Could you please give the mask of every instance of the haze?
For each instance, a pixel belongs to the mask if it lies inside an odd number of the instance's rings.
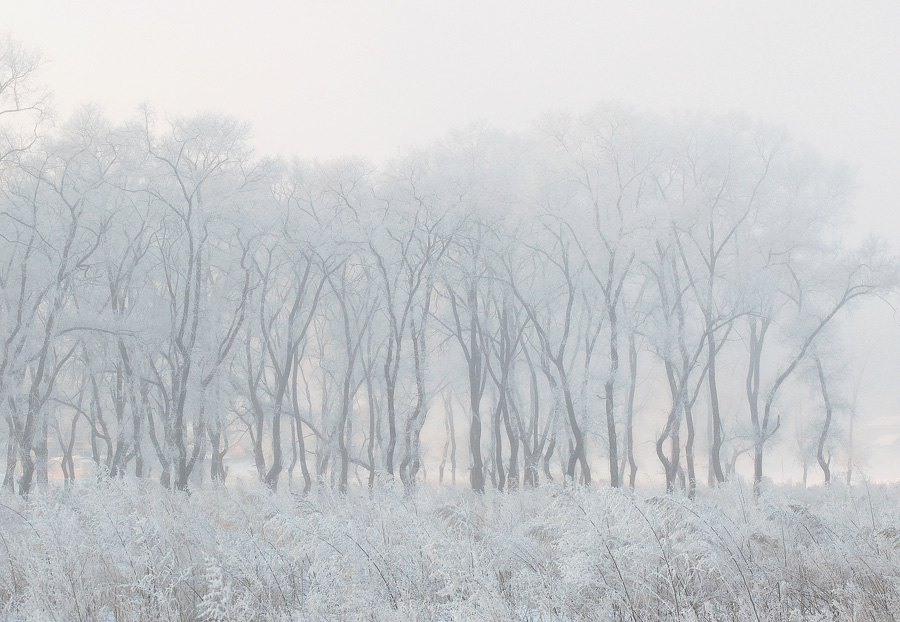
[[[0,466],[0,616],[5,619],[154,620],[421,619],[796,620],[893,619],[900,607],[900,210],[900,3],[894,2],[367,2],[36,2],[0,0]]]
[[[380,160],[406,145],[424,145],[478,119],[506,129],[521,129],[548,109],[580,110],[610,98],[662,112],[685,108],[720,112],[737,111],[784,126],[829,156],[843,158],[858,170],[860,228],[888,231],[899,203],[890,181],[900,168],[900,6],[887,0],[857,4],[842,2],[509,2],[265,2],[252,9],[244,2],[3,2],[1,25],[29,46],[44,50],[49,61],[43,72],[63,113],[85,102],[99,102],[113,119],[127,118],[144,100],[169,113],[221,110],[252,122],[259,151],[325,158],[352,153]]]

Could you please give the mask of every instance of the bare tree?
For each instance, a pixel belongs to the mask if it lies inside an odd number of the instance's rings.
[[[0,167],[15,160],[20,156],[25,154],[37,143],[42,132],[42,126],[48,115],[49,94],[36,79],[42,63],[41,53],[27,49],[7,35],[0,35]]]
[[[717,356],[740,313],[740,297],[734,289],[737,284],[734,271],[741,247],[746,244],[747,232],[754,223],[761,203],[768,194],[772,179],[772,164],[784,142],[783,135],[752,126],[742,117],[708,118],[696,115],[679,124],[679,144],[672,174],[666,186],[666,194],[680,221],[675,228],[677,246],[688,282],[706,326],[706,371],[712,435],[709,449],[712,478],[719,483],[726,481],[721,461],[724,432],[720,406],[717,370]]]
[[[13,386],[28,387],[16,395],[5,394],[15,433],[22,470],[20,489],[23,494],[29,491],[35,477],[38,484],[47,484],[48,452],[47,442],[51,414],[48,408],[58,379],[78,347],[77,333],[98,326],[81,322],[78,295],[88,295],[95,256],[110,222],[110,215],[101,207],[107,171],[115,156],[95,134],[92,115],[86,114],[72,121],[59,141],[47,143],[42,155],[22,161],[19,175],[11,180],[8,208],[3,213],[7,227],[3,237],[12,242],[4,264],[2,287],[6,298],[4,306],[4,351],[0,365],[0,393]]]
[[[573,204],[578,208],[577,218],[567,223],[581,252],[590,275],[601,292],[606,323],[609,366],[604,383],[605,418],[610,482],[613,487],[620,486],[618,436],[616,423],[620,358],[621,314],[629,312],[625,290],[636,263],[636,254],[641,245],[641,232],[646,227],[647,205],[655,189],[662,152],[659,142],[638,115],[614,106],[599,107],[576,119],[565,117],[548,120],[542,130],[552,150],[548,165],[551,169],[550,179],[561,185],[562,196],[555,200]]]
[[[535,292],[525,290],[522,284],[522,266],[515,266],[509,261],[506,265],[507,279],[514,295],[524,309],[535,332],[541,349],[541,367],[553,391],[561,396],[567,417],[568,428],[574,442],[565,469],[568,478],[575,482],[576,468],[580,463],[582,480],[588,486],[591,482],[591,474],[587,456],[585,437],[582,424],[578,419],[570,373],[571,364],[567,350],[570,342],[579,282],[581,276],[571,261],[571,241],[563,228],[553,231],[548,226],[547,231],[553,238],[552,247],[528,246],[532,256],[525,261],[531,264],[532,274],[551,279],[551,283],[561,279],[562,287],[554,287],[559,300],[552,301],[531,295]],[[564,310],[560,321],[556,304],[561,304]],[[540,262],[540,267],[535,267],[534,262]]]
[[[184,490],[204,446],[207,431],[203,405],[205,392],[225,362],[246,318],[249,287],[247,259],[249,245],[234,234],[241,232],[241,209],[264,178],[261,170],[252,164],[246,142],[247,127],[231,119],[209,116],[175,120],[160,135],[156,132],[152,115],[146,111],[141,130],[148,176],[142,190],[158,215],[151,252],[158,267],[155,284],[161,293],[159,312],[165,314],[168,325],[158,351],[148,360],[152,375],[148,380],[156,388],[156,400],[161,416],[161,439],[154,420],[148,421],[150,437],[163,468],[161,478],[165,485]]]
[[[754,481],[757,491],[762,481],[764,449],[768,440],[772,438],[781,425],[781,419],[773,410],[779,391],[804,359],[817,338],[839,313],[853,301],[886,292],[894,287],[897,272],[892,259],[886,256],[883,247],[870,242],[855,252],[834,258],[823,276],[816,270],[816,279],[804,283],[797,269],[790,269],[790,289],[785,289],[797,312],[791,332],[798,337],[765,393],[761,394],[762,357],[768,333],[773,321],[771,314],[756,316],[750,319],[749,364],[746,384],[754,442]]]

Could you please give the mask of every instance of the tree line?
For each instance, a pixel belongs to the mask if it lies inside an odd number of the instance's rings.
[[[828,416],[817,420],[812,451],[827,481],[831,474],[837,324],[858,299],[889,294],[896,285],[897,262],[876,239],[851,249],[840,238],[853,179],[777,129],[741,117],[692,114],[661,116],[606,103],[583,114],[550,113],[518,135],[472,125],[427,148],[410,149],[380,166],[355,157],[318,161],[260,158],[251,149],[249,127],[234,118],[213,114],[171,118],[144,107],[132,121],[114,124],[90,106],[57,123],[46,114],[46,97],[34,76],[39,58],[7,41],[0,65],[0,412],[6,428],[4,487],[24,493],[47,483],[56,456],[66,481],[75,479],[80,452],[111,478],[126,471],[182,490],[203,479],[226,480],[228,452],[240,445],[250,453],[258,478],[273,489],[286,481],[299,487],[369,485],[394,478],[411,490],[423,476],[426,453],[441,482],[466,472],[471,489],[532,487],[552,478],[634,487],[639,469],[663,472],[667,487],[694,493],[699,479],[715,484],[729,479],[738,456],[750,454],[757,485],[764,479],[766,452],[792,414],[782,401],[793,384],[814,387]],[[651,436],[657,462],[638,465],[635,433]]]

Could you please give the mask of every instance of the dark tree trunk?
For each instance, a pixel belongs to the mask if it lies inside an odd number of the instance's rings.
[[[312,484],[312,478],[308,468],[306,456],[305,442],[299,405],[298,390],[298,372],[299,364],[295,363],[292,369],[292,391],[291,391],[293,411],[296,425],[297,441],[297,446],[302,475],[304,479],[304,492],[307,493],[311,490]]]
[[[616,489],[620,486],[618,467],[617,435],[615,417],[615,382],[618,371],[619,362],[618,345],[618,327],[615,307],[611,305],[608,312],[610,324],[610,370],[605,386],[606,423],[608,440],[609,454],[608,459],[609,463],[610,485]],[[590,484],[589,474],[587,479]]]
[[[818,440],[817,449],[817,460],[819,465],[823,472],[826,486],[831,483],[831,475],[829,462],[825,457],[825,445],[829,432],[832,419],[832,406],[827,387],[827,383],[820,358],[816,355],[815,359],[820,385],[825,407],[825,419],[821,433]]]
[[[629,487],[633,490],[635,487],[636,476],[638,469],[634,456],[633,423],[634,417],[634,403],[636,391],[638,360],[638,354],[635,335],[633,332],[629,336],[629,370],[630,370],[628,399],[626,415],[626,447],[627,459],[629,467]]]
[[[712,420],[712,440],[710,448],[710,454],[711,466],[717,483],[724,483],[726,479],[721,462],[721,452],[723,441],[723,430],[719,403],[716,370],[716,357],[717,349],[714,334],[708,327],[707,341],[708,354],[707,363],[708,385],[710,404],[710,412]]]

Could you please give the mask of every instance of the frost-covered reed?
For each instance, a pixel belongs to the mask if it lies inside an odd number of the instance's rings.
[[[0,616],[12,620],[278,620],[391,619],[458,620],[893,620],[900,609],[900,492],[896,486],[831,490],[799,497],[776,489],[757,498],[738,485],[701,495],[694,503],[680,496],[649,496],[610,489],[545,487],[513,494],[485,494],[422,487],[411,497],[391,488],[338,495],[325,491],[303,497],[244,486],[199,489],[190,494],[167,491],[148,481],[117,479],[22,497],[0,496]]]

